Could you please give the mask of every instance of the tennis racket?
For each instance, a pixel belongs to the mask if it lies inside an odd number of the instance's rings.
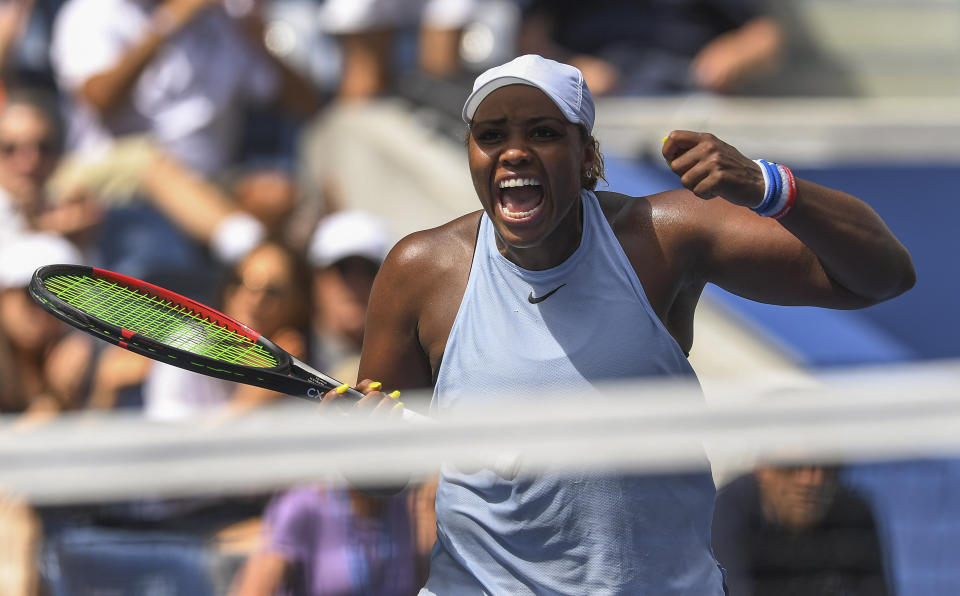
[[[103,269],[76,265],[47,265],[36,270],[29,285],[29,294],[47,311],[69,324],[96,337],[151,359],[204,375],[260,387],[318,402],[329,391],[345,384],[300,361],[246,325],[210,307],[150,283]],[[363,393],[351,387],[343,395],[357,399],[364,397]],[[420,419],[425,417],[404,409],[403,418]]]

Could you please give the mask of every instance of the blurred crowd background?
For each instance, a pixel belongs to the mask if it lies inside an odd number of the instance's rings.
[[[141,278],[213,305],[264,334],[294,355],[344,381],[355,382],[368,293],[380,263],[396,239],[478,208],[467,174],[460,108],[477,73],[521,53],[537,53],[579,65],[598,100],[598,132],[609,159],[613,189],[638,195],[674,185],[649,149],[676,124],[725,128],[740,141],[834,186],[859,193],[886,217],[917,258],[921,284],[908,300],[858,319],[808,321],[822,312],[785,321],[779,311],[753,310],[718,292],[706,296],[693,363],[702,376],[777,372],[794,381],[823,366],[960,357],[957,320],[903,313],[946,310],[958,282],[939,278],[928,254],[952,254],[959,246],[910,214],[951,213],[960,153],[960,3],[956,0],[596,0],[0,0],[0,405],[5,433],[29,429],[65,412],[124,409],[158,420],[241,415],[282,398],[266,390],[209,379],[153,362],[71,331],[32,303],[25,290],[34,268],[49,263],[85,263]],[[434,537],[432,489],[427,485],[385,498],[333,486],[298,486],[262,494],[40,508],[0,489],[0,594],[160,593],[165,594],[413,594],[422,583]],[[731,594],[960,594],[960,576],[941,562],[960,540],[956,463],[937,461],[890,469],[758,466],[724,474],[715,527],[716,554],[730,573]],[[906,507],[917,495],[880,478],[887,473],[911,474],[923,486],[936,485],[940,501],[921,512]],[[770,339],[777,327],[815,335]],[[825,327],[843,335],[840,342],[822,340]]]

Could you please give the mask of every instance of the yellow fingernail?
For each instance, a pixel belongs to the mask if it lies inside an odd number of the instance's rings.
[[[389,394],[389,398],[390,397],[394,399],[398,399],[400,397],[401,393],[399,390],[395,390]]]
[[[382,383],[378,381],[373,382],[369,384],[369,389],[374,391],[378,390],[382,387]]]
[[[349,384],[344,384],[336,388],[336,390],[335,390],[337,394],[342,394],[346,392],[349,388]]]
[[[668,136],[664,136],[662,140],[662,143],[664,143],[668,140]]]
[[[397,408],[401,408],[404,406],[403,402],[398,401],[393,407],[392,410],[396,410]]]

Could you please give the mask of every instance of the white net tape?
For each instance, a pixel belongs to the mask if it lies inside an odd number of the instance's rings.
[[[705,402],[691,386],[643,382],[605,386],[598,396],[551,394],[550,399],[513,397],[496,405],[460,411],[435,422],[412,424],[394,420],[369,420],[322,414],[311,403],[293,400],[239,417],[161,423],[130,414],[104,413],[65,416],[27,428],[11,417],[0,422],[0,488],[39,504],[84,503],[141,497],[190,496],[269,490],[307,481],[338,481],[346,471],[352,481],[379,485],[432,475],[444,461],[462,466],[488,466],[505,475],[525,471],[594,469],[642,471],[680,470],[703,467],[705,452],[715,470],[758,461],[869,461],[960,455],[960,364],[952,362],[897,370],[881,369],[834,376],[810,388],[773,391],[741,383],[712,389]],[[403,396],[409,404],[418,396]]]

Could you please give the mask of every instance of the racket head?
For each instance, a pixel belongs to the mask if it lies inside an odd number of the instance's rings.
[[[96,337],[152,359],[205,375],[254,385],[269,386],[272,379],[287,375],[291,367],[291,356],[272,342],[244,324],[206,305],[150,283],[107,270],[87,266],[58,264],[43,266],[36,270],[29,285],[29,293],[44,309],[69,324]]]

